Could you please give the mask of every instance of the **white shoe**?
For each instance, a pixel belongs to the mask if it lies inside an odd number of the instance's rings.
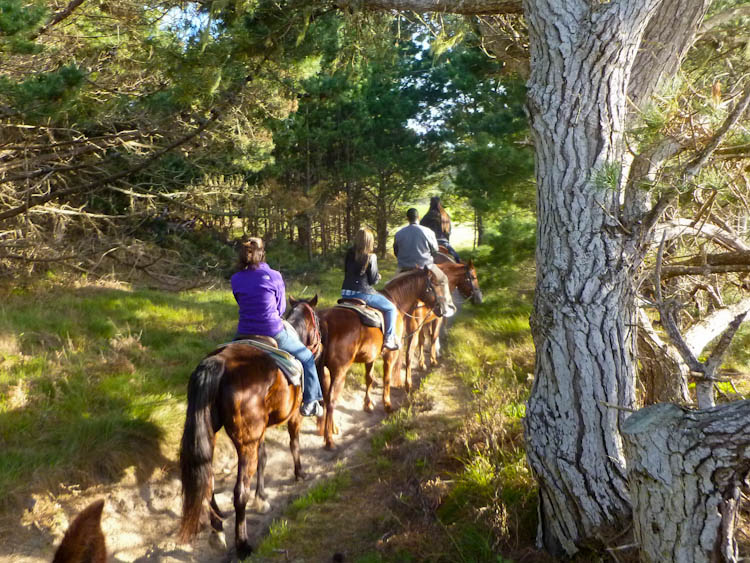
[[[300,407],[300,412],[303,416],[307,417],[312,416],[320,417],[324,415],[324,410],[323,406],[320,401],[314,401],[307,403],[303,403]]]
[[[389,350],[396,350],[400,349],[400,344],[398,340],[394,337],[391,338],[384,341],[383,347]]]

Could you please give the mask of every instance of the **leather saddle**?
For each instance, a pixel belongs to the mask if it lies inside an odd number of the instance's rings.
[[[358,314],[363,325],[378,328],[382,331],[384,326],[384,321],[382,312],[367,305],[365,301],[357,298],[346,297],[338,300],[336,307],[349,309],[354,311]]]

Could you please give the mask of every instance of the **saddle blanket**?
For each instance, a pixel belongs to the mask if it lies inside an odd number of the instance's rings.
[[[242,344],[252,346],[268,354],[275,362],[277,366],[282,372],[291,385],[299,386],[303,386],[303,367],[300,361],[287,352],[262,341],[251,338],[238,340],[227,343],[220,346],[222,348],[234,344]]]

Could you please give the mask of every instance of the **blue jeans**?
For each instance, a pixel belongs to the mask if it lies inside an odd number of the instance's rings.
[[[455,259],[457,263],[461,263],[461,260],[457,252],[453,248],[447,239],[436,239],[439,245],[444,247],[448,250],[450,255]]]
[[[377,293],[372,294],[364,293],[348,290],[342,290],[342,297],[353,297],[365,301],[368,305],[381,311],[384,315],[384,338],[387,339],[394,336],[395,332],[395,326],[398,313],[396,306],[391,301],[381,294]]]
[[[304,380],[303,403],[307,403],[320,400],[323,398],[314,358],[312,353],[300,340],[297,334],[293,331],[283,330],[274,336],[279,348],[291,354],[302,363],[304,371]]]

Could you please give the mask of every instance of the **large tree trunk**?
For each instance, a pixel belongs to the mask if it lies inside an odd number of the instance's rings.
[[[531,322],[536,351],[536,377],[527,408],[525,430],[527,457],[540,486],[539,541],[549,552],[574,554],[582,543],[603,543],[613,530],[622,528],[631,514],[625,475],[625,461],[619,429],[622,412],[610,405],[630,407],[635,403],[633,358],[635,314],[634,294],[629,280],[638,252],[617,221],[626,111],[626,90],[641,36],[658,0],[601,4],[593,11],[588,2],[561,3],[554,0],[525,0],[525,8],[530,34],[532,72],[528,84],[528,110],[535,143],[538,199],[537,268],[535,307]]]
[[[642,409],[627,419],[623,426],[623,436],[629,462],[628,476],[633,503],[635,536],[640,545],[642,561],[653,563],[668,561],[684,563],[737,561],[737,546],[733,536],[737,515],[740,488],[750,470],[750,401],[740,401],[701,411],[690,411],[671,404],[656,405]]]

